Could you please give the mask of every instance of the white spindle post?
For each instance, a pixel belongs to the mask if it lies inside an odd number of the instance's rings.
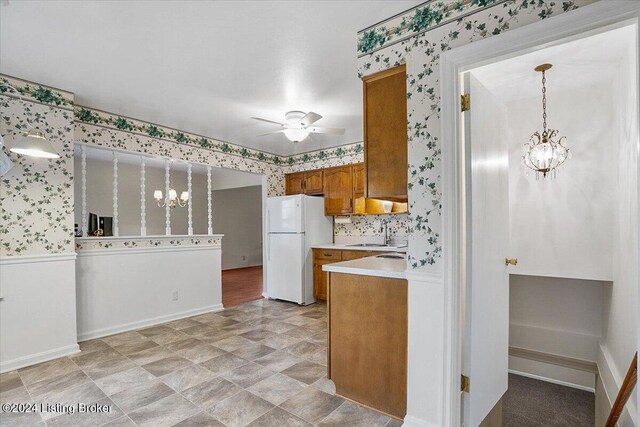
[[[167,158],[165,161],[165,235],[171,235],[170,210],[169,202],[170,182],[170,162]]]
[[[193,230],[192,207],[192,165],[190,162],[188,165],[188,177],[187,175],[188,182],[188,186],[187,190],[188,194],[188,235],[193,235]]]
[[[145,160],[141,155],[140,162],[140,196],[141,222],[141,226],[140,230],[141,236],[146,236],[146,211],[145,188],[146,181]]]
[[[211,235],[213,234],[212,211],[212,200],[211,177],[211,166],[207,166],[207,189],[208,221],[208,234]]]
[[[81,196],[82,218],[82,222],[81,226],[82,236],[88,236],[88,222],[87,207],[86,190],[87,186],[86,167],[86,149],[83,144],[81,147]]]
[[[118,229],[118,160],[116,152],[114,150],[113,155],[113,223],[112,221],[113,235],[115,236],[119,236]]]

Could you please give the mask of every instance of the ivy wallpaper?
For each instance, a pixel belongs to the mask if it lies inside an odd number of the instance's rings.
[[[9,144],[29,124],[44,130],[62,157],[57,160],[30,159],[8,153],[16,166],[0,180],[0,256],[27,255],[73,251],[73,141],[138,152],[263,174],[267,176],[269,196],[284,194],[284,173],[358,162],[364,157],[361,143],[286,157],[270,154],[201,136],[92,109],[76,106],[70,93],[0,75],[0,103],[4,134]],[[441,165],[439,67],[440,54],[450,49],[589,4],[596,0],[431,0],[403,14],[358,33],[358,75],[363,76],[403,63],[407,64],[409,215],[390,215],[392,233],[398,236],[407,235],[409,240],[409,265],[413,268],[440,268],[441,246],[441,207],[440,174]],[[335,227],[336,235],[369,235],[377,233],[381,217],[354,217],[352,224],[340,224]]]
[[[358,73],[360,77],[404,63],[407,63],[407,78],[409,174],[409,215],[407,221],[409,240],[408,261],[411,268],[439,269],[442,249],[440,237],[441,233],[441,200],[440,177],[441,164],[439,66],[440,54],[450,49],[569,11],[590,3],[595,0],[550,1],[546,0],[431,0],[399,16],[366,29],[358,33]]]
[[[2,120],[2,134],[9,145],[24,132],[35,126],[44,131],[61,157],[55,160],[37,159],[16,155],[3,148],[14,164],[13,168],[1,178],[0,189],[0,256],[27,255],[73,252],[73,209],[74,205],[73,180],[73,95],[41,86],[18,81],[14,79],[0,77],[0,113]]]

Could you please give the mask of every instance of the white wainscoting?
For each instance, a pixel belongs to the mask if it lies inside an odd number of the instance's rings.
[[[448,345],[444,331],[449,327],[445,305],[446,296],[444,291],[442,275],[438,272],[419,270],[407,270],[406,275],[408,282],[408,349],[407,372],[407,411],[403,426],[408,427],[431,427],[447,425],[444,419],[444,390],[447,377],[445,366],[445,356]]]
[[[221,248],[219,242],[212,245],[197,245],[126,248],[91,249],[78,251],[76,267],[78,311],[78,340],[82,341],[204,313],[222,310],[221,269]],[[175,291],[178,297],[174,301]]]
[[[0,262],[0,372],[5,372],[75,353],[79,351],[76,332],[75,253],[3,257]]]

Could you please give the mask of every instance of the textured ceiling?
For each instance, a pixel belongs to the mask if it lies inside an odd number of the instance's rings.
[[[420,3],[416,1],[61,1],[11,1],[0,10],[0,72],[74,92],[78,104],[164,125],[277,154],[285,155],[362,141],[362,110],[361,87],[356,68],[356,34],[359,30]],[[260,133],[276,130],[277,126],[250,120],[251,115],[280,120],[287,110],[316,111],[323,116],[317,126],[347,128],[344,136],[325,135],[315,136],[310,144],[293,145],[280,134],[257,138]]]

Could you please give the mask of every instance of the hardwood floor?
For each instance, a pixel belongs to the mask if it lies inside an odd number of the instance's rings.
[[[251,267],[236,269],[222,271],[222,303],[225,308],[237,305],[250,301],[262,298],[263,288],[263,270],[262,266]]]

